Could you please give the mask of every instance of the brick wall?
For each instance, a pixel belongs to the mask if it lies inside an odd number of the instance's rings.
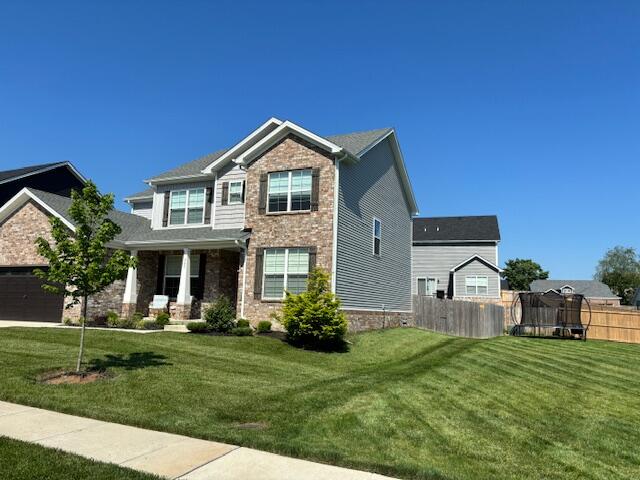
[[[254,298],[255,253],[257,248],[263,248],[283,246],[317,246],[317,266],[331,272],[332,263],[334,177],[335,173],[333,159],[324,151],[294,136],[289,136],[266,152],[248,166],[246,181],[246,227],[253,229],[248,250],[244,316],[254,324],[262,320],[270,320],[270,313],[280,311],[281,302],[269,302]],[[259,196],[260,174],[269,172],[305,168],[319,168],[319,211],[311,212],[280,214],[259,214]],[[240,268],[239,279],[240,287],[242,280],[242,272]]]
[[[51,229],[48,215],[35,202],[29,201],[0,225],[0,266],[17,266],[46,265],[47,261],[38,254],[35,241],[40,235],[50,242],[53,240],[50,233]]]

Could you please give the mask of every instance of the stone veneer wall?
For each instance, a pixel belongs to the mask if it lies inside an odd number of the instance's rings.
[[[40,235],[52,243],[51,228],[48,214],[38,205],[30,200],[0,225],[0,266],[30,266],[35,265],[42,266],[47,265],[47,261],[37,253],[35,241]]]
[[[349,331],[362,331],[385,328],[408,326],[415,326],[415,320],[413,312],[391,312],[355,310],[345,310],[344,312],[349,324]]]
[[[317,256],[316,265],[330,272],[332,264],[333,220],[333,208],[335,168],[332,157],[322,150],[294,136],[288,136],[254,161],[247,167],[246,186],[245,225],[252,230],[247,259],[246,292],[245,296],[244,315],[254,325],[263,320],[271,320],[270,314],[281,310],[281,302],[270,302],[254,298],[255,253],[257,248],[317,246]],[[268,172],[307,168],[319,168],[319,204],[318,211],[310,212],[274,214],[259,214],[259,201],[260,175]],[[238,280],[241,290],[243,269],[239,268]],[[238,301],[238,313],[241,307]]]

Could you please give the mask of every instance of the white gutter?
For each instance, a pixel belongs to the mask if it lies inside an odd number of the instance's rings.
[[[240,317],[244,319],[244,308],[245,300],[246,280],[247,258],[248,250],[245,241],[236,240],[236,244],[243,250],[243,264],[242,287],[241,300]]]

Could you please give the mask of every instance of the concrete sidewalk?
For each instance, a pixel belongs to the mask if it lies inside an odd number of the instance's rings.
[[[307,479],[328,480],[381,480],[391,478],[375,474],[285,457],[252,449],[111,423],[34,408],[6,402],[0,402],[0,435],[62,450],[96,460],[155,474],[166,478],[192,480],[303,480]]]

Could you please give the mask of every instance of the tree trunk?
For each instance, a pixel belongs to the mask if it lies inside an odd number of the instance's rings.
[[[79,353],[77,361],[76,369],[76,373],[80,373],[83,358],[84,350],[85,327],[86,323],[88,306],[88,296],[84,296],[83,299],[82,317],[81,322],[81,329],[80,346]]]

